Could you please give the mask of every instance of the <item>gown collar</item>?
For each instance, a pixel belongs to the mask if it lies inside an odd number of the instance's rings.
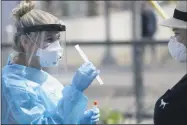
[[[42,70],[30,67],[24,66],[25,65],[13,64],[9,64],[5,66],[4,71],[6,71],[8,73],[12,73],[18,75],[34,82],[42,84],[40,83],[42,83],[47,80],[48,74],[48,73]]]

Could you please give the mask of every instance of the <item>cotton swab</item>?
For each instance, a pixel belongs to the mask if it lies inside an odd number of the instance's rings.
[[[79,53],[85,62],[89,62],[88,58],[86,56],[82,50],[79,46],[80,45],[76,45],[75,47],[76,49]],[[96,77],[97,81],[101,84],[100,85],[104,84],[99,75]]]

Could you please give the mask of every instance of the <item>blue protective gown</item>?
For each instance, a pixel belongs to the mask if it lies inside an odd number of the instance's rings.
[[[7,65],[3,68],[2,73],[2,123],[5,124],[75,124],[79,122],[80,118],[83,114],[87,105],[87,98],[80,91],[76,90],[73,86],[69,85],[65,87],[61,84],[60,84],[58,80],[53,77],[46,72],[37,69],[16,64],[10,64],[12,65]]]

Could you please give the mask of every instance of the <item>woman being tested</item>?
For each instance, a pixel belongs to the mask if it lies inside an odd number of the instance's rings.
[[[155,125],[187,125],[187,73],[175,86],[167,91],[164,95],[160,97],[156,103],[155,108],[154,117],[154,121]],[[182,62],[187,64],[187,1],[179,1],[177,4],[176,8],[175,8],[173,17],[166,20],[161,24],[163,25],[172,28],[176,36],[172,36],[168,44],[169,51],[172,57],[177,60],[177,61]],[[187,67],[183,67],[186,69],[187,71]]]
[[[81,66],[76,72],[74,76],[71,84],[65,87],[56,79],[46,72],[42,70],[45,67],[54,67],[58,65],[60,59],[64,60],[63,59],[63,47],[62,34],[66,30],[66,26],[59,19],[52,15],[48,13],[34,8],[34,4],[30,1],[22,1],[18,7],[13,10],[13,15],[15,19],[15,26],[17,30],[14,41],[14,48],[18,53],[18,55],[11,59],[9,59],[8,64],[3,68],[2,73],[2,123],[5,124],[96,124],[99,120],[100,115],[99,113],[99,109],[95,108],[94,109],[86,110],[87,103],[87,99],[83,93],[89,86],[99,73],[96,69],[92,63],[86,63]]]

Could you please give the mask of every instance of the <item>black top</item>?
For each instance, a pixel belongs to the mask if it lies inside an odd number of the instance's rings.
[[[187,125],[187,73],[173,88],[168,90],[165,94],[158,99],[155,105],[154,114],[154,124],[157,125]]]

